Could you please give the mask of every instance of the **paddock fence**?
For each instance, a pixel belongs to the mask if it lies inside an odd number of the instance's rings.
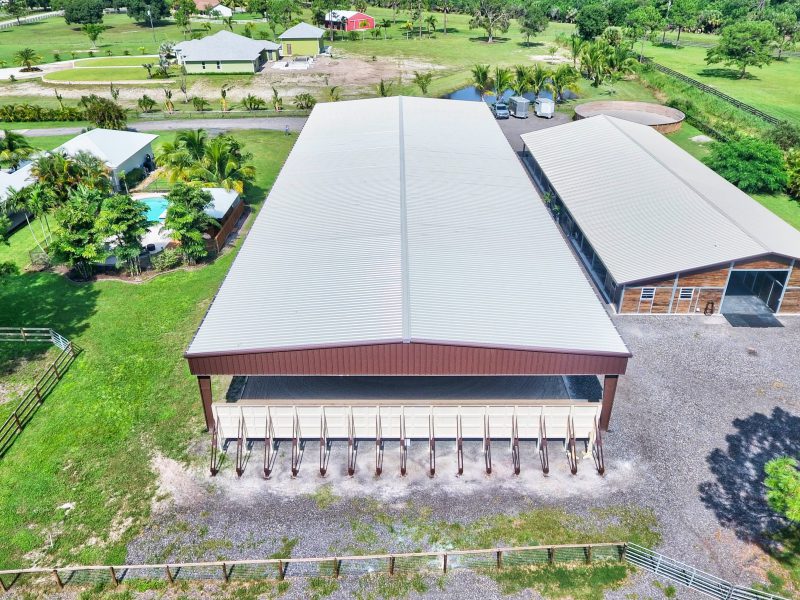
[[[222,582],[262,580],[282,581],[286,578],[322,577],[341,578],[383,573],[388,576],[447,574],[450,570],[467,569],[487,575],[505,570],[557,566],[627,563],[718,600],[789,600],[780,596],[759,590],[738,586],[634,543],[613,542],[609,543],[499,547],[488,549],[436,551],[427,552],[297,558],[292,557],[250,560],[122,565],[101,565],[0,570],[0,587],[4,591],[25,584],[51,586],[61,590],[68,586],[120,585],[128,581],[155,581],[168,583],[217,580]]]
[[[750,105],[740,101],[718,90],[699,81],[645,57],[642,57],[641,62],[652,67],[658,71],[670,76],[694,87],[704,92],[715,96],[747,113],[757,117],[770,124],[774,125],[779,124],[781,120]]]
[[[21,17],[18,22],[16,19],[5,21],[0,24],[0,30],[8,29],[17,26],[41,21],[49,18],[63,16],[65,11],[60,10],[58,11],[53,11],[45,13],[34,14]]]
[[[52,329],[44,328],[23,328],[0,327],[0,343],[27,343],[52,344],[61,350],[55,358],[39,376],[32,387],[28,389],[22,397],[14,410],[0,427],[0,458],[4,455],[32,418],[35,413],[60,380],[79,352],[78,348],[69,340]]]

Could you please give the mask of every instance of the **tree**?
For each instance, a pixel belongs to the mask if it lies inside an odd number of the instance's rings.
[[[649,5],[638,7],[628,15],[626,22],[626,26],[628,30],[628,36],[633,42],[640,41],[640,50],[639,57],[641,62],[643,57],[644,41],[644,37],[652,37],[656,31],[660,30],[663,22],[662,16],[655,7]]]
[[[83,25],[82,29],[89,39],[93,48],[97,49],[96,43],[104,31],[108,29],[108,27],[101,24],[93,23],[88,23]]]
[[[270,100],[270,104],[272,105],[275,112],[282,110],[283,104],[283,99],[281,98],[277,89],[275,86],[271,86],[272,92],[272,96]]]
[[[391,95],[392,83],[383,79],[381,79],[377,85],[376,83],[376,91],[379,97],[387,97]]]
[[[8,261],[4,262],[0,262],[0,286],[12,276],[19,274],[19,267],[15,263]]]
[[[787,170],[787,191],[791,197],[796,200],[800,200],[800,149],[795,148],[787,152],[785,159]]]
[[[573,68],[577,68],[577,61],[586,42],[578,35],[573,33],[568,39],[568,49],[572,58],[573,62]]]
[[[164,103],[164,110],[171,115],[174,111],[174,104],[172,100],[173,93],[171,89],[165,87],[163,90],[165,98]]]
[[[263,99],[252,94],[249,94],[242,99],[242,106],[248,111],[254,111],[259,110],[265,107],[266,103]]]
[[[542,90],[551,89],[550,81],[553,76],[553,72],[549,69],[545,68],[541,63],[536,63],[530,71],[530,86],[537,98]]]
[[[329,102],[336,102],[340,100],[341,96],[339,86],[329,86],[326,90],[326,97]]]
[[[95,126],[99,128],[110,129],[125,130],[127,123],[127,117],[126,110],[114,101],[91,94],[90,96],[83,96],[78,104],[84,109],[85,118]]]
[[[147,23],[152,19],[153,22],[157,22],[170,15],[170,7],[166,0],[126,0],[127,15],[139,23]]]
[[[613,49],[603,38],[587,44],[584,48],[580,58],[581,66],[587,76],[591,81],[592,87],[598,87],[608,79],[611,75],[611,64]]]
[[[3,208],[9,212],[22,211],[33,240],[40,251],[45,252],[50,236],[50,230],[49,223],[45,226],[47,212],[55,206],[56,200],[53,193],[41,183],[37,183],[18,190],[9,190]],[[39,217],[40,234],[36,234],[29,216]]]
[[[206,110],[210,107],[210,103],[204,98],[195,96],[192,100],[192,103],[195,110],[199,112],[202,112]]]
[[[101,23],[103,19],[104,9],[104,4],[103,0],[63,0],[64,17],[67,24],[77,24],[81,25],[93,23]]]
[[[501,102],[504,94],[508,89],[512,87],[514,82],[511,70],[507,68],[499,67],[495,67],[493,79],[494,94],[496,98],[496,102]]]
[[[764,468],[766,475],[764,483],[767,489],[767,501],[771,508],[793,522],[800,523],[800,473],[798,461],[790,457],[781,457],[768,461]]]
[[[233,87],[231,84],[223,84],[220,90],[220,102],[222,111],[225,112],[229,109],[229,103],[227,99],[227,94],[229,90]]]
[[[192,30],[191,23],[191,16],[197,12],[197,8],[192,0],[178,0],[173,3],[174,11],[173,15],[177,26],[181,28],[185,39],[190,35]]]
[[[423,96],[426,95],[432,80],[433,74],[429,72],[427,73],[420,73],[414,70],[414,76],[413,80],[415,85],[419,87],[421,91]]]
[[[561,64],[553,73],[551,79],[551,86],[553,93],[555,103],[562,101],[564,92],[567,91],[575,91],[577,83],[581,76],[575,68],[567,64]]]
[[[10,16],[16,18],[17,24],[21,24],[21,17],[25,15],[28,12],[29,8],[27,4],[21,0],[7,0],[4,8],[6,13]]]
[[[65,263],[72,268],[84,279],[88,279],[92,272],[92,264],[101,258],[103,247],[103,241],[95,226],[100,207],[105,195],[99,190],[79,185],[70,194],[65,204],[56,211],[57,230],[51,245],[51,253],[56,260]]]
[[[680,39],[681,33],[684,29],[688,29],[693,27],[697,24],[700,11],[700,5],[699,0],[672,0],[671,7],[668,17],[667,23],[677,30],[676,46]]]
[[[177,183],[171,190],[167,196],[168,204],[164,227],[169,230],[173,239],[180,244],[180,249],[185,261],[191,264],[207,254],[204,236],[209,227],[218,224],[205,212],[212,203],[212,198],[209,193],[199,188],[189,186],[183,183]]]
[[[39,70],[34,68],[35,64],[41,61],[42,57],[36,53],[34,49],[28,47],[18,50],[14,55],[14,60],[22,67],[22,71],[28,71]]]
[[[489,93],[492,88],[492,82],[489,65],[475,64],[471,71],[473,85],[480,95],[482,101],[488,92]]]
[[[608,13],[605,5],[598,3],[591,3],[583,6],[578,12],[576,19],[576,23],[578,35],[584,40],[592,40],[596,37],[602,34],[605,29],[609,24],[608,19]]]
[[[507,0],[477,0],[473,12],[469,25],[470,29],[482,29],[486,32],[487,38],[487,43],[494,43],[494,34],[498,32],[503,33],[507,32],[510,24],[510,15],[509,6]]]
[[[294,101],[295,107],[301,110],[311,110],[315,106],[316,102],[316,98],[312,95],[308,93],[301,93],[296,95]]]
[[[7,164],[13,169],[17,169],[21,161],[31,156],[35,150],[31,145],[27,137],[12,130],[3,130],[0,140],[0,162]]]
[[[148,206],[142,202],[133,199],[128,195],[115,195],[104,199],[96,223],[96,228],[101,238],[105,240],[111,239],[117,260],[127,265],[127,269],[131,275],[138,275],[140,271],[139,256],[142,250],[140,241],[147,231],[150,224],[147,217]]]
[[[800,31],[797,14],[792,9],[773,10],[769,15],[769,19],[776,28],[777,36],[774,45],[778,52],[777,57],[780,61],[784,52],[794,48]]]
[[[769,21],[740,21],[723,28],[718,45],[707,50],[706,63],[710,64],[723,63],[727,66],[736,66],[739,71],[739,79],[744,78],[747,67],[756,67],[760,68],[773,60],[771,45],[777,38],[777,32],[774,26]]]
[[[515,65],[513,68],[513,80],[512,87],[514,94],[520,96],[528,92],[532,86],[532,69],[526,65]],[[535,64],[539,67],[539,62]]]
[[[98,157],[86,152],[79,152],[74,156],[69,156],[62,152],[54,152],[39,157],[34,162],[32,168],[32,175],[54,195],[54,206],[58,207],[66,201],[71,191],[80,184],[85,187],[106,192],[111,189],[111,181],[108,168]]]
[[[717,142],[712,145],[709,155],[703,159],[706,164],[723,177],[744,191],[750,193],[774,193],[782,190],[788,184],[783,155],[779,147],[771,143],[754,138],[744,137],[740,139],[728,142]]]
[[[437,20],[434,14],[430,14],[425,18],[425,22],[428,34],[435,33],[435,31]]]
[[[222,135],[214,138],[207,143],[203,155],[189,175],[191,180],[205,184],[210,184],[243,193],[246,183],[252,181],[255,175],[255,168],[245,162],[250,159],[250,155],[243,152],[241,144],[232,137]]]
[[[526,42],[526,46],[530,45],[530,38],[535,35],[542,32],[547,28],[549,21],[542,4],[533,4],[526,9],[520,20],[520,32],[525,36]]]

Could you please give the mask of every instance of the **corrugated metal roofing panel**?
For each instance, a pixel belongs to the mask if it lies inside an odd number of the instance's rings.
[[[485,104],[412,98],[388,98],[324,104],[316,106],[187,354],[313,347],[406,340],[495,347],[627,354],[627,350]]]
[[[642,280],[772,252],[800,257],[800,233],[650,127],[605,116],[598,116],[523,135],[523,140],[617,283]]]
[[[71,156],[83,151],[91,154],[104,161],[109,167],[116,168],[157,138],[157,135],[128,131],[113,130],[97,128],[85,132],[71,139],[55,149]]]

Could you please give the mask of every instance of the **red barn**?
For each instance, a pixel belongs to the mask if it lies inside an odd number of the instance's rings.
[[[374,18],[362,12],[334,10],[325,15],[325,28],[347,31],[370,30],[375,28],[375,22]]]

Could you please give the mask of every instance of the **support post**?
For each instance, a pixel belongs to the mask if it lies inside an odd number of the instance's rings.
[[[502,569],[503,563],[503,554],[501,550],[497,550],[496,555],[496,565],[498,570]]]
[[[168,565],[165,568],[166,576],[169,583],[172,584],[174,583],[174,578],[172,574]]]
[[[199,375],[201,376],[197,376],[204,413],[207,430],[211,430],[214,421],[212,411],[212,395],[211,380],[210,376]]]
[[[119,585],[119,581],[116,575],[116,574],[115,570],[113,566],[110,566],[109,569],[112,581],[115,587]]]
[[[56,581],[57,586],[59,590],[63,590],[64,586],[62,579],[61,579],[59,574],[56,569],[53,569],[52,572]]]
[[[605,375],[603,386],[603,398],[600,419],[600,429],[603,431],[608,431],[608,427],[612,410],[619,376],[617,375]]]
[[[388,560],[388,571],[390,576],[394,576],[395,566],[395,558],[394,556],[390,556]]]

